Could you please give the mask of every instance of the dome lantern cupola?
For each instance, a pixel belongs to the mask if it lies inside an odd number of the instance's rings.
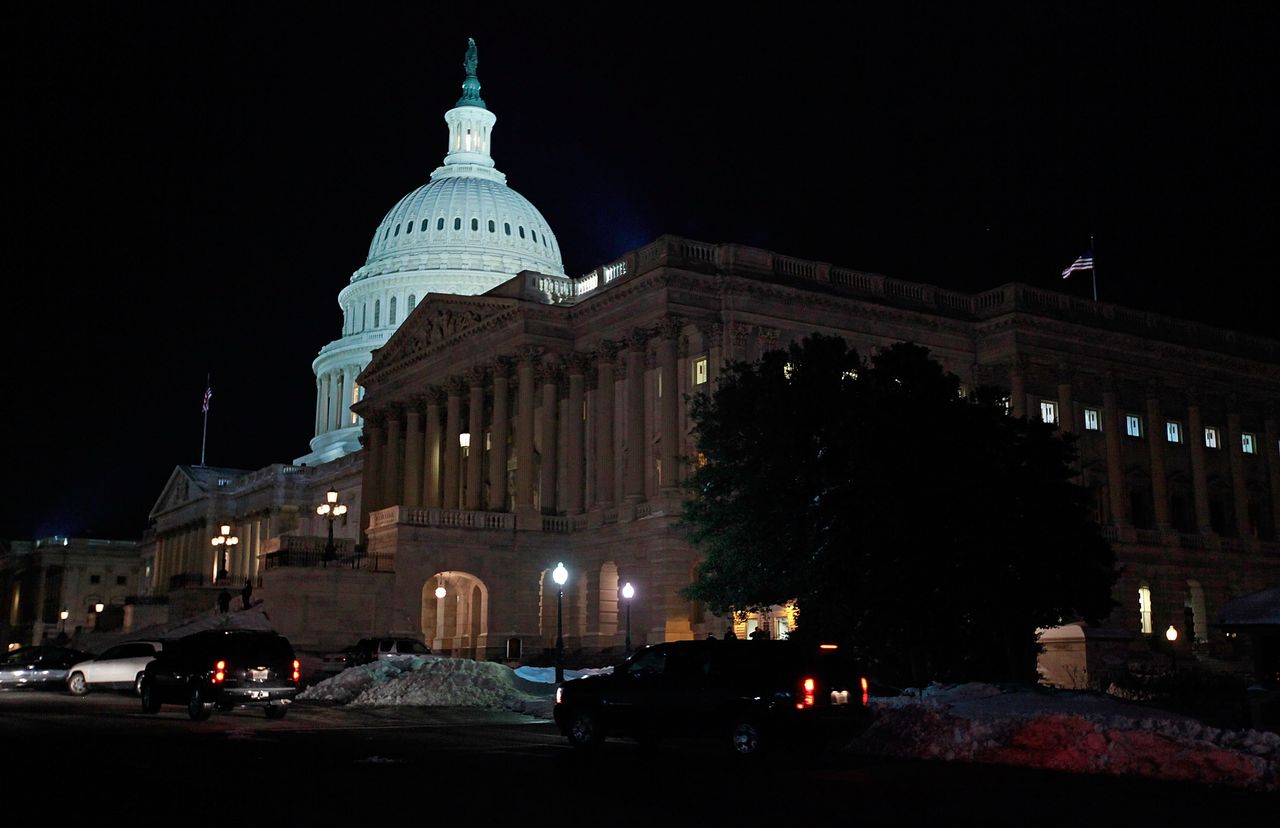
[[[454,107],[444,115],[449,128],[449,150],[444,160],[444,166],[432,173],[432,178],[462,174],[492,177],[504,182],[505,176],[497,171],[490,153],[492,130],[497,117],[488,110],[479,93],[480,82],[476,73],[478,58],[474,39],[468,37],[468,47],[464,60],[465,79],[462,85],[463,94]]]

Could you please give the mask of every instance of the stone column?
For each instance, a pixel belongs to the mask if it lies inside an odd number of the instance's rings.
[[[516,454],[517,466],[515,480],[516,489],[514,503],[516,513],[532,513],[533,503],[534,469],[534,427],[535,367],[541,356],[541,348],[527,348],[522,351],[517,370]]]
[[[324,376],[322,396],[322,405],[320,434],[327,433],[330,429],[332,406],[332,397],[331,393],[332,381],[332,372],[327,372]]]
[[[643,500],[645,495],[645,467],[648,455],[644,419],[644,382],[646,347],[650,331],[637,329],[629,335],[626,359],[626,406],[627,404],[624,490],[626,499],[632,502]]]
[[[423,502],[426,507],[440,508],[443,504],[441,485],[441,407],[444,400],[443,390],[436,388],[431,388],[427,390],[426,417],[424,433],[423,458],[424,489]]]
[[[479,511],[484,508],[483,496],[484,432],[484,409],[485,387],[487,376],[483,369],[472,369],[468,374],[467,378],[469,385],[469,404],[468,428],[470,435],[470,444],[466,458],[466,490],[465,509],[472,511]]]
[[[661,478],[658,482],[659,489],[672,490],[678,487],[681,476],[679,466],[679,423],[681,398],[677,358],[677,340],[683,324],[677,319],[665,319],[659,326],[659,341],[657,347],[657,355],[661,392],[659,403],[659,428],[661,443]]]
[[[558,365],[554,362],[544,362],[539,364],[538,371],[542,394],[541,414],[539,428],[541,436],[541,462],[539,480],[539,501],[542,514],[557,514],[559,507],[557,498],[558,420]]]
[[[565,358],[565,366],[568,373],[568,395],[566,417],[566,453],[565,486],[563,494],[563,509],[569,514],[582,513],[584,501],[584,399],[586,360],[583,354],[571,353]]]
[[[464,383],[458,378],[452,378],[447,382],[446,425],[442,448],[444,463],[443,509],[460,509],[459,491],[461,482],[460,476],[459,435],[461,431],[461,399]]]
[[[1167,437],[1163,421],[1161,417],[1158,390],[1155,383],[1149,383],[1147,396],[1148,446],[1150,454],[1153,505],[1156,525],[1162,531],[1170,528],[1170,513],[1165,458],[1165,445]]]
[[[343,369],[343,381],[340,391],[338,423],[338,429],[351,426],[351,417],[350,406],[352,402],[352,390],[354,386],[356,371],[353,366],[348,366]]]
[[[1254,533],[1248,513],[1248,492],[1243,457],[1241,420],[1237,407],[1239,402],[1232,396],[1228,401],[1227,426],[1230,471],[1231,475],[1236,534],[1240,537],[1250,537]]]
[[[388,413],[386,446],[384,452],[385,458],[384,483],[381,490],[387,499],[386,506],[397,505],[401,494],[401,475],[403,455],[401,440],[403,410],[398,406],[393,406]]]
[[[368,515],[382,507],[382,497],[380,489],[382,478],[383,429],[381,417],[375,412],[370,412],[364,426],[361,441],[365,455],[362,478],[362,500],[363,520],[367,529]]]
[[[405,440],[405,470],[402,502],[407,506],[417,507],[421,505],[422,490],[423,444],[420,403],[416,400],[408,406],[406,413]]]
[[[597,505],[604,507],[612,506],[616,501],[615,483],[616,477],[614,427],[615,423],[614,404],[614,359],[619,347],[616,343],[604,339],[597,348],[596,437],[596,450],[595,465],[597,478],[596,493]]]
[[[507,451],[509,412],[509,399],[508,360],[500,358],[493,365],[493,405],[491,430],[489,510],[497,512],[505,512],[507,507]]]
[[[1010,388],[1010,414],[1015,417],[1026,417],[1025,360],[1021,357],[1015,356],[1009,366]]]
[[[1109,385],[1103,393],[1104,438],[1105,440],[1109,499],[1113,523],[1118,526],[1127,526],[1129,522],[1128,505],[1125,488],[1121,455],[1122,448],[1121,431],[1122,425],[1118,408],[1117,397],[1114,387]]]
[[[323,381],[322,377],[317,376],[316,383],[316,389],[315,428],[315,436],[319,436],[322,432],[323,402],[324,398],[323,389]]]
[[[1268,402],[1265,413],[1264,428],[1264,444],[1262,451],[1267,467],[1270,497],[1270,506],[1272,517],[1272,540],[1280,540],[1280,425],[1278,421],[1275,403]]]
[[[1209,505],[1203,423],[1198,402],[1193,396],[1192,401],[1188,407],[1188,427],[1190,434],[1190,455],[1192,472],[1193,496],[1197,527],[1201,534],[1212,534],[1211,514]]]

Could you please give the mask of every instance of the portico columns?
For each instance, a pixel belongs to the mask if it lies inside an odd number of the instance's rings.
[[[558,510],[557,496],[558,420],[558,366],[553,362],[544,362],[539,364],[538,371],[542,386],[542,405],[540,410],[541,456],[539,483],[539,504],[542,514],[555,514]]]
[[[1157,529],[1164,530],[1170,528],[1170,519],[1164,448],[1167,437],[1161,417],[1158,392],[1154,384],[1149,384],[1147,397],[1148,445],[1150,456],[1153,506]]]
[[[447,382],[446,425],[442,449],[444,461],[444,476],[443,509],[458,509],[460,481],[459,466],[459,435],[461,431],[461,398],[463,383],[459,378],[452,378]]]
[[[1227,427],[1227,436],[1234,508],[1236,534],[1241,537],[1250,537],[1253,532],[1248,510],[1248,489],[1244,471],[1241,420],[1236,405],[1236,401],[1233,397],[1228,400]]]
[[[427,393],[426,416],[423,451],[424,459],[424,503],[427,507],[438,508],[442,507],[441,474],[441,405],[444,395],[440,388],[430,388]]]
[[[1116,526],[1127,526],[1129,522],[1128,505],[1126,497],[1121,456],[1121,423],[1118,408],[1116,390],[1109,385],[1103,392],[1104,422],[1104,437],[1105,441],[1109,498],[1112,521]]]
[[[387,506],[396,505],[402,492],[401,483],[402,451],[401,438],[402,426],[401,419],[403,411],[397,404],[389,410],[387,422],[387,442],[385,452],[385,473],[384,482],[381,490],[388,499]]]
[[[572,353],[566,357],[565,364],[568,374],[568,395],[566,415],[566,455],[565,484],[562,501],[563,510],[570,514],[580,513],[583,509],[584,493],[584,415],[585,359],[582,354]]]
[[[1193,398],[1188,408],[1188,427],[1192,438],[1190,442],[1190,454],[1192,474],[1194,506],[1198,531],[1203,534],[1212,533],[1212,525],[1208,494],[1205,451],[1205,433],[1198,400]]]
[[[516,443],[517,465],[515,479],[516,488],[514,504],[518,522],[520,513],[531,514],[533,509],[534,461],[534,408],[535,392],[534,386],[535,363],[541,358],[541,348],[528,348],[523,351],[517,368],[517,384]]]
[[[404,490],[402,501],[405,506],[421,506],[423,453],[422,446],[423,438],[419,405],[415,400],[408,408],[406,413]]]
[[[677,487],[680,481],[679,458],[679,441],[680,387],[677,367],[677,340],[681,327],[680,320],[666,319],[659,326],[660,338],[657,347],[660,391],[659,410],[661,448],[660,461],[660,479],[656,482],[660,489],[671,490]]]
[[[508,405],[509,399],[508,360],[499,358],[493,365],[493,405],[491,429],[490,468],[490,483],[488,509],[496,512],[507,511],[507,451],[509,410]]]
[[[613,362],[619,346],[615,343],[605,340],[597,348],[596,435],[596,504],[603,507],[612,506],[616,501],[615,485],[616,473],[614,454],[615,439],[614,434],[614,396],[615,392]]]
[[[382,496],[380,491],[383,441],[383,430],[381,418],[371,411],[365,422],[361,440],[366,455],[363,473],[363,490],[362,495],[364,516],[367,523],[367,516],[382,507]]]
[[[467,374],[470,387],[469,406],[469,421],[470,445],[467,451],[466,472],[466,498],[465,509],[473,511],[482,510],[483,498],[484,429],[484,405],[486,373],[483,369],[474,369]]]
[[[645,493],[645,466],[648,453],[645,439],[644,406],[644,380],[646,347],[649,334],[647,330],[635,329],[628,338],[628,349],[626,357],[626,403],[627,407],[626,430],[625,498],[631,502],[643,500]]]

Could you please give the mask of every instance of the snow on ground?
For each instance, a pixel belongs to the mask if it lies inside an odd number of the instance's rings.
[[[846,749],[864,755],[1010,764],[1074,772],[1131,775],[1267,790],[1280,788],[1280,733],[1250,730],[1218,730],[1192,719],[1094,693],[967,684],[934,685],[899,696],[872,698],[875,723]],[[515,670],[498,663],[427,656],[396,658],[350,668],[301,692],[298,699],[362,706],[397,705],[478,707],[505,710],[548,719],[553,709],[554,668],[521,667]],[[598,670],[565,670],[566,681],[610,669]]]

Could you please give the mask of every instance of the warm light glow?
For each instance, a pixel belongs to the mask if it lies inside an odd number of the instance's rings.
[[[805,678],[803,683],[804,689],[806,693],[811,693],[814,691],[815,685],[813,678]]]
[[[105,604],[101,602],[95,603],[95,612],[100,613],[104,612]]]
[[[1178,637],[1178,633],[1174,626],[1170,625],[1166,630],[1165,635],[1168,641],[1172,642],[1176,641]]]
[[[623,585],[622,594],[623,598],[629,601],[635,596],[635,590],[633,586],[629,581]]]
[[[465,449],[470,447],[470,432],[463,432],[459,434],[459,446]]]
[[[568,572],[563,563],[564,562],[558,562],[553,572],[553,580],[557,585],[562,586],[567,582]]]
[[[337,506],[333,511],[334,516],[344,516],[347,512],[347,507],[345,504]]]
[[[838,649],[838,645],[834,644],[820,644],[819,648],[823,650],[834,650]]]
[[[328,504],[324,504],[316,508],[319,515],[326,515],[330,512],[331,508]]]
[[[447,595],[446,589],[442,584],[435,589],[434,593],[437,599],[442,599]]]
[[[220,530],[221,535],[226,536],[230,534],[231,529],[231,525],[221,525]]]
[[[327,503],[332,504],[336,504],[338,500],[338,495],[337,491],[332,489],[327,492],[326,497]]]
[[[59,614],[61,620],[65,621],[69,616],[68,610],[62,609]]]

